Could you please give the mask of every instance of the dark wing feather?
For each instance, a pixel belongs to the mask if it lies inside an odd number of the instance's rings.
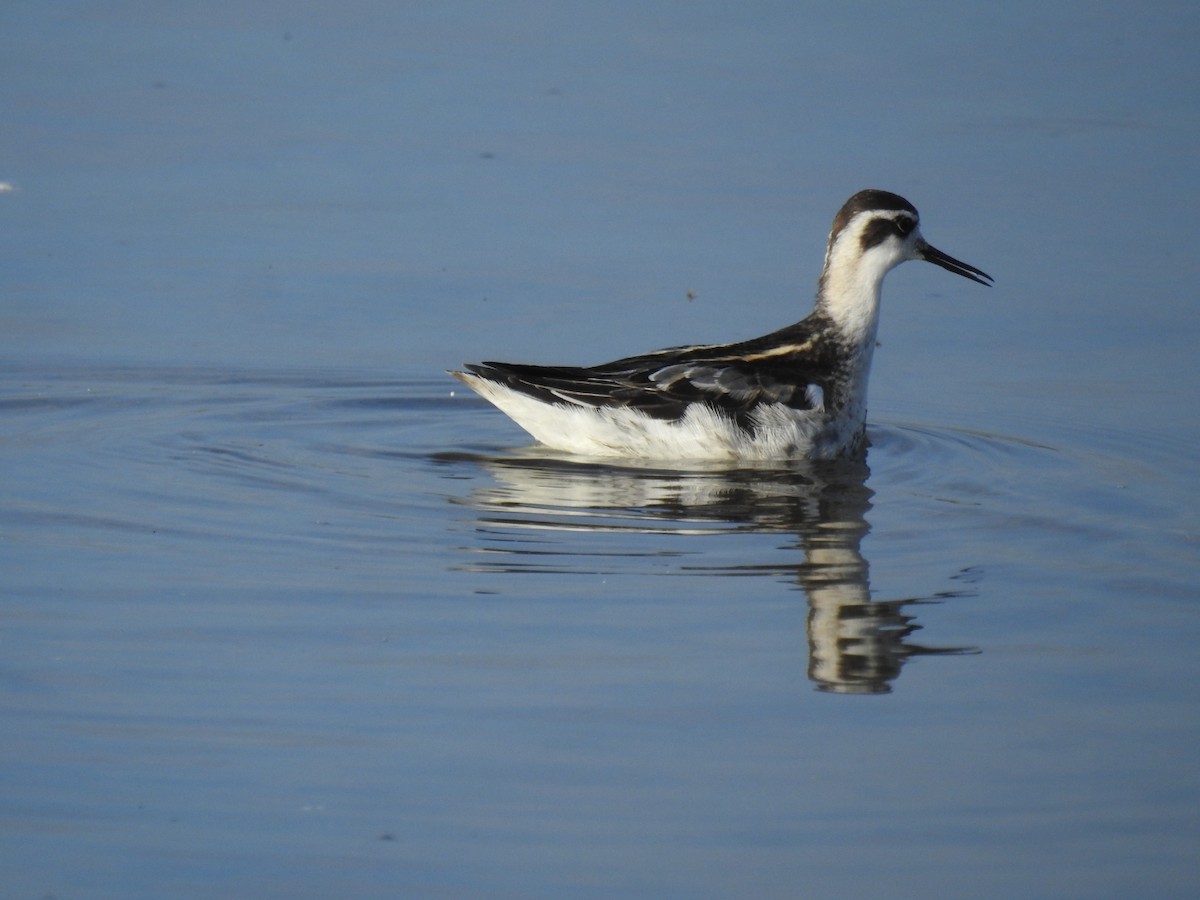
[[[739,419],[762,403],[782,403],[797,409],[811,409],[814,395],[807,389],[814,384],[827,396],[833,361],[823,323],[810,318],[760,338],[730,344],[677,347],[588,367],[543,366],[492,362],[465,366],[470,371],[546,402],[635,408],[657,418],[679,419],[691,403],[704,402]]]

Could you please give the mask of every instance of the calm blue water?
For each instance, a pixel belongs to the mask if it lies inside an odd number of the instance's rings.
[[[953,5],[807,10],[774,4],[439,4],[379,6],[10,4],[0,15],[0,864],[11,897],[496,897],[1191,896],[1200,877],[1200,575],[1194,225],[1200,100],[1192,7],[1022,6],[967,12]],[[736,469],[597,465],[532,449],[517,428],[442,372],[468,359],[591,362],[669,344],[753,336],[806,313],[832,212],[866,185],[895,189],[918,204],[931,242],[997,276],[992,291],[914,263],[889,276],[873,389],[868,463]]]

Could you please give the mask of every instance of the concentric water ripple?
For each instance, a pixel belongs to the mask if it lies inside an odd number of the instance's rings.
[[[447,379],[394,380],[350,372],[326,373],[146,369],[91,371],[11,378],[1,400],[13,492],[0,515],[10,542],[52,555],[65,540],[96,548],[148,580],[211,578],[209,558],[257,570],[263,582],[312,584],[314,564],[331,589],[352,579],[390,589],[447,590],[447,572],[481,580],[473,590],[488,593],[496,581],[517,577],[672,579],[767,579],[802,593],[809,607],[814,680],[832,690],[885,690],[909,654],[931,651],[911,642],[916,608],[978,594],[997,566],[1020,567],[1059,546],[1063,557],[1094,547],[1093,576],[1181,598],[1192,588],[1174,575],[1195,556],[1195,512],[1172,503],[1172,481],[1191,471],[1185,448],[1132,434],[1037,421],[1007,434],[923,424],[875,423],[867,462],[757,464],[738,468],[588,461],[528,446],[508,421],[481,401],[455,394]],[[1135,551],[1143,564],[1135,580],[1120,561]],[[1046,585],[1059,574],[1030,570],[1028,581]],[[35,483],[50,463],[54,484]]]

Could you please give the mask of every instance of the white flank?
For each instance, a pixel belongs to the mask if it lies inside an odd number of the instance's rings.
[[[627,407],[595,407],[566,403],[548,404],[500,384],[466,373],[454,372],[458,378],[513,419],[536,440],[552,448],[584,456],[636,458],[666,460],[761,460],[803,457],[818,459],[839,457],[862,438],[856,423],[847,423],[848,428],[838,429],[825,420],[823,409],[799,411],[780,404],[764,404],[755,411],[753,433],[741,428],[733,419],[704,404],[693,404],[682,419],[675,421],[657,419]]]

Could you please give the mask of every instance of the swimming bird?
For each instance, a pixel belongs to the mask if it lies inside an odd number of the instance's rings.
[[[450,373],[507,414],[539,442],[552,448],[588,456],[668,460],[710,460],[827,459],[864,454],[867,389],[877,332],[882,281],[890,270],[907,260],[924,260],[989,287],[993,279],[983,271],[935,249],[922,237],[916,207],[894,193],[869,188],[853,195],[836,214],[828,240],[813,311],[803,320],[761,337],[730,343],[674,347],[593,366],[554,366],[485,362]]]

